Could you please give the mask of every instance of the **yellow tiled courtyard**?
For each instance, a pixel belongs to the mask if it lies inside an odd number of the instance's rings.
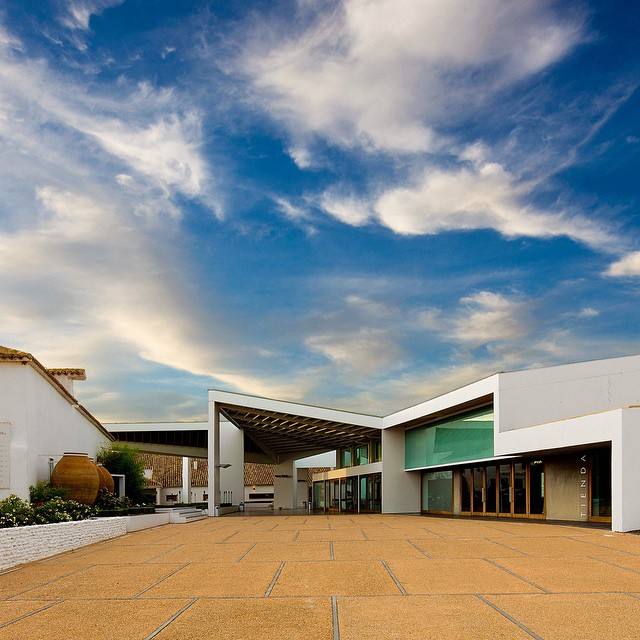
[[[0,640],[139,639],[178,639],[379,640],[518,639],[522,638],[623,640],[640,638],[640,535],[612,534],[609,530],[524,521],[469,520],[412,516],[349,515],[323,516],[265,516],[213,518],[185,525],[164,525],[20,567],[0,575]]]

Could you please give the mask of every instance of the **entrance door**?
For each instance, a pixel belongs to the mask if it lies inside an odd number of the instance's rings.
[[[499,515],[504,516],[512,516],[512,464],[501,464],[499,467],[499,494],[498,501]]]
[[[595,451],[590,455],[590,498],[589,519],[598,522],[611,522],[611,506],[611,450],[608,448]]]
[[[497,465],[488,465],[485,471],[486,475],[485,482],[485,513],[491,515],[496,515],[497,511]]]
[[[483,467],[475,467],[473,470],[473,492],[472,509],[473,513],[480,515],[485,513],[485,476]]]
[[[513,478],[513,514],[522,516],[527,514],[527,493],[526,470],[526,464],[517,461],[513,466],[514,467]]]

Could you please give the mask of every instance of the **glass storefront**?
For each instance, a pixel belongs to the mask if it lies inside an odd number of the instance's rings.
[[[313,510],[346,513],[381,513],[381,473],[370,474],[322,481],[313,482]]]
[[[453,470],[426,472],[422,474],[422,510],[426,512],[437,513],[451,513],[453,506]]]

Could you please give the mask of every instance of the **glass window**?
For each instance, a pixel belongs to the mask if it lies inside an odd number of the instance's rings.
[[[342,449],[340,452],[340,467],[344,468],[345,467],[349,467],[353,465],[352,458],[352,453],[351,449]]]
[[[493,446],[494,435],[493,430],[493,410],[486,409],[453,418],[437,423],[409,430],[405,434],[405,468],[409,469],[440,465],[468,460],[493,457],[494,453]]]
[[[452,513],[452,500],[453,472],[450,470],[442,471],[424,472],[422,478],[422,511],[441,512]]]
[[[314,490],[314,509],[324,510],[325,506],[324,491],[325,484],[324,480],[319,482],[314,482],[313,488]]]
[[[381,440],[374,440],[371,444],[371,462],[378,462],[382,460],[382,449]]]
[[[368,444],[360,445],[360,446],[356,447],[355,452],[355,465],[369,464],[369,448]]]
[[[381,474],[378,473],[360,476],[360,493],[359,497],[360,503],[360,512],[375,512],[379,513],[381,510]]]

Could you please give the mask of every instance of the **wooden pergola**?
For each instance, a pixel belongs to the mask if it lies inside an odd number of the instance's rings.
[[[288,457],[313,450],[326,451],[349,447],[380,439],[382,432],[378,429],[335,421],[228,404],[219,404],[219,408],[222,415],[239,428],[261,449],[269,456]]]

